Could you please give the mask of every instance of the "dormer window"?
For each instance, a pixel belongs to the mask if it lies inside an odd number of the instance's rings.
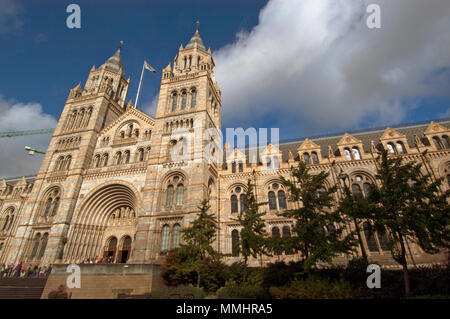
[[[349,149],[347,148],[345,148],[344,151],[345,159],[350,161],[351,159],[352,161],[351,153]]]
[[[312,152],[311,155],[312,162],[313,164],[317,164],[319,163],[318,156],[316,152]]]
[[[406,152],[404,144],[400,141],[399,141],[397,142],[396,143],[396,148],[398,153],[401,154],[405,154]]]
[[[355,160],[360,160],[361,158],[360,153],[358,147],[353,147],[352,150],[353,156]]]
[[[310,158],[309,154],[305,152],[303,155],[304,160],[306,164],[311,164],[310,159]]]

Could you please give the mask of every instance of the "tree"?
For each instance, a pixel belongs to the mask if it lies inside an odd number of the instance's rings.
[[[352,194],[348,186],[344,186],[344,193],[339,203],[338,210],[342,215],[347,217],[354,222],[357,237],[361,249],[362,257],[366,263],[368,261],[367,254],[365,248],[363,244],[360,230],[359,226],[359,220],[366,219],[369,215],[369,203],[368,199],[361,194]]]
[[[287,217],[294,220],[294,225],[292,231],[296,236],[285,239],[290,243],[290,249],[297,253],[301,252],[305,272],[309,273],[313,266],[319,261],[330,263],[333,257],[341,253],[351,253],[355,244],[354,233],[349,233],[344,236],[345,221],[338,211],[332,209],[334,202],[333,195],[336,191],[336,186],[326,188],[326,180],[329,174],[323,171],[316,175],[310,174],[308,168],[304,162],[300,161],[297,168],[292,168],[292,173],[293,181],[280,177],[288,188],[290,192],[290,200],[297,203],[297,208],[281,213],[281,216]]]
[[[390,238],[389,248],[395,261],[399,263],[403,269],[405,292],[407,297],[410,293],[410,284],[405,246],[408,241],[418,244],[426,253],[434,254],[439,252],[440,247],[450,248],[450,230],[448,226],[450,221],[450,211],[448,203],[450,191],[440,191],[441,179],[434,179],[428,174],[423,174],[420,163],[411,162],[403,163],[401,157],[389,157],[385,149],[381,154],[381,162],[377,169],[376,179],[380,181],[381,186],[373,188],[369,196],[372,206],[370,219],[374,224],[374,228],[383,235],[387,230]]]
[[[247,190],[244,202],[244,209],[241,209],[238,219],[239,222],[242,227],[240,234],[239,247],[239,251],[243,256],[244,260],[243,265],[244,269],[243,280],[245,282],[247,278],[247,274],[248,260],[250,256],[256,258],[265,254],[267,254],[266,245],[266,240],[267,235],[265,229],[265,225],[262,218],[266,213],[264,212],[259,213],[259,206],[264,205],[264,203],[257,203],[256,197],[253,190],[254,186],[248,179],[247,186]]]
[[[208,200],[203,200],[198,208],[200,212],[197,219],[192,222],[190,227],[183,230],[183,239],[185,243],[181,245],[181,249],[186,250],[190,252],[190,257],[187,261],[187,263],[197,274],[197,287],[200,287],[201,274],[201,270],[204,266],[203,264],[209,260],[214,261],[220,259],[221,255],[215,251],[214,247],[212,246],[217,234],[217,228],[218,230],[217,222],[213,214],[207,214],[210,207]]]

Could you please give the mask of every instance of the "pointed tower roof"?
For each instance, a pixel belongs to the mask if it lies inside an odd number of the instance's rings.
[[[105,69],[118,73],[119,73],[120,69],[124,70],[123,69],[123,67],[121,55],[121,49],[119,46],[119,48],[114,54],[114,55],[109,58],[104,64]]]
[[[197,20],[197,27],[196,31],[194,35],[190,40],[188,44],[186,45],[185,49],[187,49],[194,48],[194,44],[197,43],[197,47],[205,51],[206,51],[206,48],[201,38],[198,30],[199,26],[199,22]]]

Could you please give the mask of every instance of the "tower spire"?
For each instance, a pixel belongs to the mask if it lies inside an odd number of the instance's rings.
[[[197,27],[196,28],[196,32],[200,31],[199,30],[199,25],[200,23],[197,19],[196,23]]]

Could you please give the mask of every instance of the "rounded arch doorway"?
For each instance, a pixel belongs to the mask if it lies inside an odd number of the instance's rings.
[[[126,263],[128,260],[130,256],[131,250],[132,240],[130,236],[126,235],[121,239],[121,243],[119,252],[117,260],[117,262],[122,263]]]

